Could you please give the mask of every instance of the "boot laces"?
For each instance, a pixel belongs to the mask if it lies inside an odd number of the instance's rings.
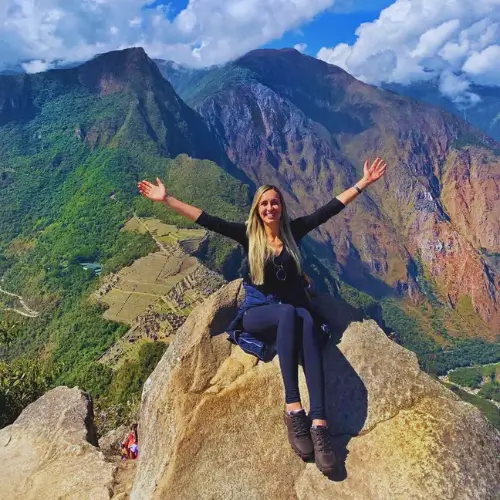
[[[292,423],[295,435],[299,437],[307,436],[310,432],[310,425],[308,421],[307,417],[303,411],[299,413],[291,415],[292,419]]]
[[[317,440],[317,444],[321,452],[328,453],[332,452],[331,442],[327,427],[322,426],[318,426],[315,430]]]

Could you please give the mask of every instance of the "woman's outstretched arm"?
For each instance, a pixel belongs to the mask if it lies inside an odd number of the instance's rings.
[[[245,246],[246,244],[246,226],[242,223],[227,221],[218,217],[210,215],[198,208],[183,202],[170,195],[160,179],[156,177],[157,185],[145,180],[138,182],[138,188],[141,194],[147,198],[153,201],[162,203],[175,211],[181,215],[209,230],[230,238]]]
[[[377,158],[370,167],[368,159],[365,161],[364,168],[364,174],[361,180],[357,182],[354,186],[346,190],[336,197],[345,205],[349,204],[352,201],[365,189],[371,184],[375,182],[381,178],[385,172],[387,167],[386,163],[381,158]]]
[[[147,198],[155,202],[159,202],[174,210],[176,212],[192,221],[196,221],[202,213],[201,209],[185,203],[175,198],[169,194],[165,186],[159,178],[156,178],[158,185],[153,184],[149,181],[143,180],[138,183],[138,188],[141,194]]]

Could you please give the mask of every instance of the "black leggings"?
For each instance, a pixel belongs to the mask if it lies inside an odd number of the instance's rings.
[[[322,359],[320,348],[315,333],[313,320],[310,314],[306,309],[298,308],[288,304],[274,304],[255,307],[246,311],[243,317],[243,328],[257,338],[264,341],[277,341],[277,348],[285,390],[285,399],[286,403],[300,402],[298,379],[299,353],[302,349],[303,366],[310,398],[310,418],[315,419],[325,419],[324,389]]]

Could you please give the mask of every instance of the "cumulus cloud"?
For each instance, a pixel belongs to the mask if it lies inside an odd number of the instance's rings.
[[[129,24],[147,3],[143,0],[122,0],[118,2],[110,0],[90,0],[69,2],[65,0],[0,0],[0,38],[7,49],[0,52],[0,62],[4,67],[22,61],[82,60],[91,57],[97,53],[134,43],[137,39],[137,34]],[[37,64],[32,64],[34,70]]]
[[[469,90],[471,83],[462,75],[457,75],[447,69],[441,73],[439,80],[439,88],[442,94],[450,98],[450,99],[463,106],[467,106],[476,104],[481,100],[480,97]]]
[[[131,46],[143,46],[152,57],[171,59],[184,64],[195,66],[206,66],[226,62],[264,44],[313,19],[316,15],[337,4],[343,8],[357,8],[363,0],[225,0],[190,0],[186,7],[174,17],[168,7],[151,0],[0,0],[0,69],[22,62],[26,70],[34,72],[49,66],[52,61],[73,62],[87,59],[98,53]]]
[[[173,20],[173,24],[183,36],[185,40],[196,41],[200,46],[197,52],[203,64],[215,64],[224,62],[262,45],[271,40],[279,38],[287,31],[293,29],[310,20],[316,15],[334,4],[334,0],[235,0],[223,2],[219,0],[190,0],[188,6]]]
[[[463,67],[464,72],[470,75],[480,82],[485,84],[500,85],[500,45],[495,44],[488,47],[481,51],[474,51],[466,61]]]
[[[500,85],[500,0],[398,0],[382,11],[376,21],[361,24],[356,31],[357,39],[353,45],[343,44],[328,48],[323,46],[316,56],[325,61],[339,66],[363,81],[377,85],[384,82],[407,83],[422,80],[437,79],[442,92],[455,100],[473,104],[478,98],[469,90],[471,83]]]

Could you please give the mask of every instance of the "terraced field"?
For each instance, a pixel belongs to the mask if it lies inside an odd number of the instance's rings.
[[[159,250],[136,261],[130,266],[122,269],[116,274],[104,277],[103,284],[94,295],[97,300],[106,304],[108,308],[103,315],[107,319],[128,324],[130,328],[125,335],[102,356],[100,361],[118,367],[124,359],[134,357],[138,342],[162,340],[168,342],[171,336],[183,323],[191,311],[195,307],[224,283],[224,279],[201,264],[191,253],[195,251],[206,234],[204,230],[179,229],[175,226],[165,224],[155,219],[140,219],[136,216],[125,225],[123,230],[130,231],[149,232],[157,244]]]
[[[184,264],[185,260],[176,255],[170,255],[163,253],[151,254],[135,262],[132,266],[122,269],[118,274],[118,279],[113,283],[113,287],[100,298],[110,307],[103,316],[107,319],[121,322],[132,325],[138,315],[145,311],[148,306],[167,294],[177,284],[196,266],[197,262],[190,262],[189,265]]]
[[[161,248],[162,245],[169,246],[178,244],[187,245],[191,244],[192,252],[197,248],[200,240],[206,235],[206,231],[202,229],[186,229],[178,228],[174,225],[169,225],[153,218],[146,218],[142,219],[135,216],[124,226],[124,230],[132,231],[136,231],[142,234],[149,232]]]

